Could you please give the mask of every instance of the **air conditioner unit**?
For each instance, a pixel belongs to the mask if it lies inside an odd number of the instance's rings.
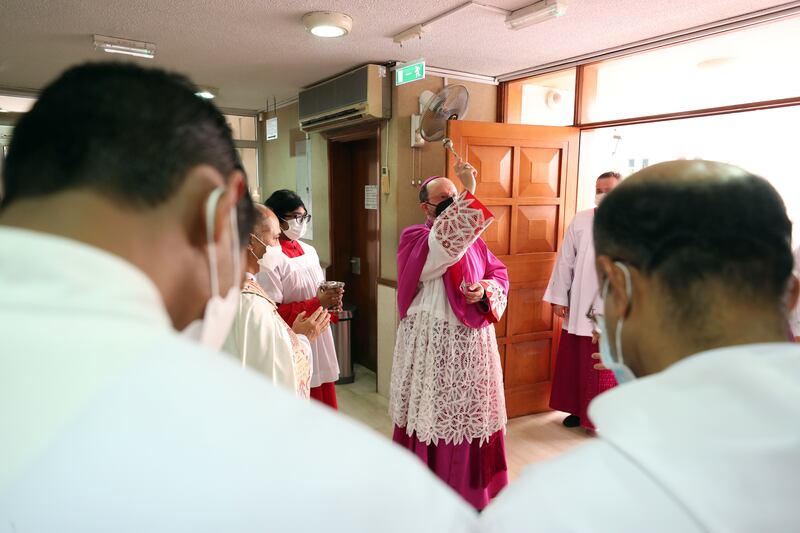
[[[301,129],[306,132],[319,132],[351,126],[370,121],[387,119],[391,118],[391,85],[386,66],[369,64],[362,67],[302,90],[299,95],[299,112]]]

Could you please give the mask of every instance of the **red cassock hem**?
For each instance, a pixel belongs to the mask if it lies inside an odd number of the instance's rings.
[[[593,366],[599,362],[591,358],[592,354],[599,351],[598,345],[592,343],[591,337],[578,336],[562,330],[551,389],[550,408],[565,412],[581,417],[581,427],[592,430],[596,429],[588,417],[588,405],[599,394],[617,385],[613,372],[606,370],[596,370]]]
[[[330,407],[335,410],[338,410],[338,406],[335,385],[332,381],[327,383],[324,383],[317,387],[312,387],[310,390],[310,397]]]

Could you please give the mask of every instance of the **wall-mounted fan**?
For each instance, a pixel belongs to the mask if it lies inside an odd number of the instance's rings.
[[[440,141],[455,156],[457,161],[461,161],[459,154],[454,150],[452,141],[446,135],[447,121],[463,119],[467,112],[469,105],[469,92],[463,85],[450,85],[443,88],[429,99],[420,122],[420,135],[426,141]]]

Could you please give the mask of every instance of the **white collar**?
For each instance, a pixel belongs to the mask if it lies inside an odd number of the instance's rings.
[[[160,293],[150,278],[131,263],[102,249],[74,240],[40,232],[0,226],[0,306],[40,306],[45,309],[62,309],[64,313],[79,312],[98,312],[160,327],[173,327]]]

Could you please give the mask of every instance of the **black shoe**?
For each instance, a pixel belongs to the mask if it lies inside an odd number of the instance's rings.
[[[572,428],[580,426],[581,420],[579,416],[571,414],[564,419],[562,423],[565,427]]]

